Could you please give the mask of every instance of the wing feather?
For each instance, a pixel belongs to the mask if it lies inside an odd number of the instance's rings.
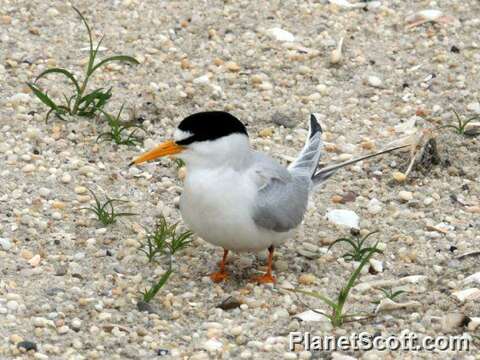
[[[308,200],[308,194],[310,183],[310,178],[292,176],[288,170],[272,159],[260,153],[257,153],[253,169],[255,181],[258,187],[258,191],[256,196],[253,215],[253,219],[256,225],[265,229],[277,232],[285,232],[294,228],[300,224],[303,219]]]

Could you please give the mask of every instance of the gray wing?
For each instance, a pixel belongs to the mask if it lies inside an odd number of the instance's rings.
[[[294,228],[300,224],[302,220],[307,206],[310,183],[310,178],[293,176],[288,170],[272,159],[265,155],[260,153],[255,153],[255,160],[252,168],[253,176],[258,187],[254,208],[253,219],[256,225],[262,228],[278,232],[285,232]]]

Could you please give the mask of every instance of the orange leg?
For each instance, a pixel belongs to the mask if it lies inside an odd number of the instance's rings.
[[[252,281],[260,283],[274,283],[276,282],[276,278],[272,275],[272,269],[273,259],[274,247],[273,245],[268,248],[269,253],[267,265],[267,271],[264,275],[253,277]]]
[[[228,278],[228,274],[225,269],[225,265],[227,260],[228,252],[230,252],[226,249],[224,249],[224,252],[223,257],[219,264],[220,270],[220,271],[210,274],[210,277],[213,282],[218,283],[223,281],[227,279]]]

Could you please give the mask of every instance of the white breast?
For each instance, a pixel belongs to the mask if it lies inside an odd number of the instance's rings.
[[[249,178],[229,167],[224,168],[197,169],[188,172],[180,202],[180,209],[184,220],[191,230],[208,242],[226,249],[237,251],[258,251],[268,248],[271,244],[278,245],[288,238],[289,233],[277,233],[261,229],[256,226],[252,218],[253,203],[257,191],[256,186]]]

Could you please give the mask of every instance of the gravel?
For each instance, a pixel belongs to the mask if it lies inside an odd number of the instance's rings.
[[[165,271],[167,264],[149,265],[137,246],[145,240],[143,227],[151,228],[160,214],[173,223],[181,220],[177,204],[183,186],[174,163],[169,159],[139,167],[126,167],[136,154],[170,136],[181,119],[197,110],[228,110],[247,124],[254,148],[270,153],[286,165],[303,147],[310,112],[318,113],[324,130],[325,151],[321,162],[340,161],[381,148],[424,127],[432,128],[456,121],[452,109],[465,116],[479,112],[479,1],[380,1],[366,9],[337,7],[325,1],[243,1],[207,2],[197,0],[161,2],[130,0],[96,2],[89,0],[75,2],[92,26],[96,40],[105,35],[99,55],[124,54],[135,56],[141,65],[112,64],[92,77],[91,88],[113,86],[113,96],[106,109],[114,114],[125,103],[124,117],[141,121],[146,130],[144,147],[119,146],[95,140],[104,127],[97,119],[68,118],[66,123],[53,118],[45,125],[46,110],[25,85],[47,68],[61,66],[81,75],[88,55],[85,30],[71,7],[65,1],[3,0],[0,5],[0,173],[0,359],[26,358],[25,351],[33,352],[36,359],[150,359],[160,357],[179,359],[296,359],[323,358],[332,354],[313,354],[301,348],[288,352],[288,332],[309,330],[318,335],[343,335],[361,331],[388,336],[409,329],[423,335],[477,333],[461,324],[442,329],[442,316],[455,312],[471,318],[480,316],[479,285],[462,281],[479,270],[480,183],[479,138],[459,136],[449,129],[440,130],[436,137],[441,164],[417,166],[405,179],[410,153],[398,152],[339,171],[315,193],[298,233],[275,253],[277,285],[254,286],[247,280],[265,267],[265,254],[232,254],[228,267],[232,277],[224,284],[212,284],[207,276],[220,260],[221,250],[196,237],[190,247],[176,257],[174,275],[148,306],[138,305],[142,291]],[[405,291],[398,301],[422,306],[379,312],[372,320],[350,322],[333,329],[328,322],[298,321],[294,316],[308,311],[307,305],[327,311],[322,302],[283,289],[299,287],[335,297],[354,267],[340,258],[345,248],[326,249],[336,238],[349,236],[349,228],[332,223],[324,215],[334,209],[355,219],[362,234],[379,230],[369,241],[379,241],[385,249],[371,273],[362,274],[360,288],[352,290],[349,311],[373,313],[383,294],[370,284]],[[84,208],[91,200],[88,188],[100,196],[126,200],[121,209],[142,215],[122,219],[105,228]],[[405,28],[405,20],[412,12],[433,7],[460,21]],[[57,99],[72,89],[61,77],[51,75],[38,83]],[[333,358],[403,358],[403,352],[336,352]],[[343,36],[342,61],[331,65],[331,54]],[[446,353],[444,358],[473,359],[479,343],[468,353]],[[217,306],[229,298],[234,299],[222,309]]]

